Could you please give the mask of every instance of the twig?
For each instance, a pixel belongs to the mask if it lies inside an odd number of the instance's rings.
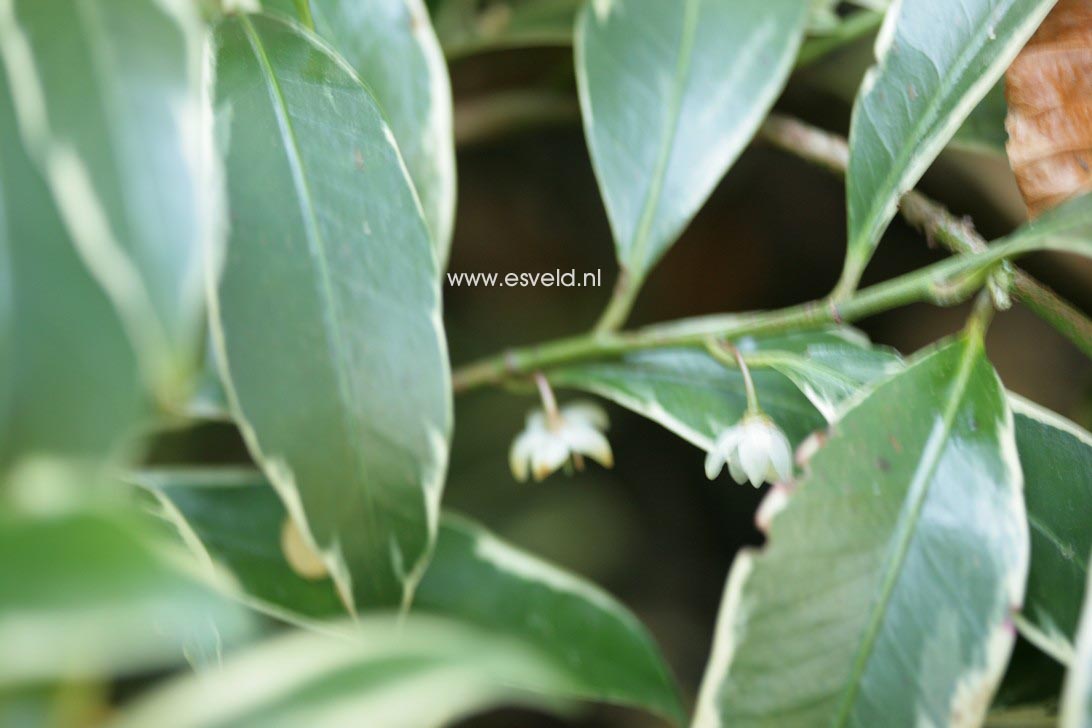
[[[572,362],[620,355],[632,351],[673,346],[703,346],[709,337],[734,339],[747,335],[770,334],[793,330],[813,329],[855,320],[890,309],[921,301],[950,305],[964,300],[982,286],[993,268],[1003,261],[1039,249],[1040,242],[1016,240],[993,245],[983,252],[953,257],[859,291],[835,305],[828,301],[815,301],[775,311],[726,316],[697,317],[649,327],[628,333],[609,333],[577,336],[504,352],[458,369],[453,375],[453,388],[459,392]]]
[[[774,114],[761,127],[759,137],[774,146],[839,175],[845,175],[848,163],[848,149],[845,139],[792,118]],[[904,196],[900,203],[900,213],[907,222],[925,234],[927,238],[956,253],[977,253],[988,249],[988,244],[976,231],[968,219],[958,218],[941,205],[913,189]],[[1049,288],[1021,270],[1015,270],[1013,285],[1017,298],[1056,329],[1087,355],[1092,357],[1092,321]]]

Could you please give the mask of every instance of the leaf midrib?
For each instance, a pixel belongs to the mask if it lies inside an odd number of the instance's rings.
[[[678,130],[682,100],[687,88],[686,78],[692,61],[699,11],[702,0],[688,0],[685,12],[671,95],[667,108],[668,116],[649,188],[630,252],[628,269],[632,275],[642,279],[647,267],[646,252],[656,211],[659,205],[668,166]]]
[[[241,21],[266,83],[281,132],[281,136],[295,185],[306,232],[308,244],[318,264],[319,289],[324,303],[322,320],[324,337],[334,354],[333,368],[336,376],[338,392],[343,402],[352,401],[352,390],[344,364],[347,359],[341,340],[337,333],[344,319],[332,289],[325,242],[319,226],[310,188],[306,177],[296,135],[289,116],[284,96],[260,37],[249,18],[241,16]],[[345,407],[338,407],[338,414],[345,431],[352,441],[350,448],[361,474],[367,473],[366,463],[358,443],[362,442],[356,421],[349,417]],[[363,497],[367,532],[377,533],[373,501],[368,487],[357,490]]]
[[[980,336],[968,334],[963,344],[965,350],[960,358],[955,378],[948,392],[948,400],[941,420],[942,428],[939,435],[931,432],[923,457],[929,457],[925,469],[919,468],[915,481],[922,483],[917,499],[911,505],[909,516],[900,519],[893,556],[888,561],[881,583],[880,596],[872,610],[872,615],[858,649],[833,725],[841,727],[847,725],[861,681],[871,655],[912,541],[916,533],[916,527],[931,489],[931,481],[949,441],[957,412],[967,393],[969,380],[975,363],[984,346]],[[916,484],[912,481],[908,490],[912,495]],[[929,453],[929,444],[935,440],[937,444]]]

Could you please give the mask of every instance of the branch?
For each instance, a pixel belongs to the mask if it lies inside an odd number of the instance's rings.
[[[848,148],[845,139],[794,119],[772,114],[760,129],[758,136],[772,145],[839,175],[845,175],[848,163]],[[987,249],[987,243],[975,230],[969,220],[955,217],[946,208],[913,189],[903,196],[899,211],[907,222],[924,233],[927,237],[955,253],[978,253]],[[1015,270],[1013,288],[1018,299],[1057,330],[1088,356],[1092,357],[1092,321],[1049,288],[1021,270]]]
[[[854,321],[883,311],[922,301],[943,305],[951,305],[964,301],[982,286],[993,269],[1004,260],[1038,249],[1037,241],[1014,240],[991,246],[985,251],[957,256],[861,290],[836,305],[828,300],[819,300],[775,311],[699,317],[651,326],[632,332],[577,336],[502,353],[458,369],[453,375],[453,388],[457,393],[573,362],[615,356],[633,351],[674,346],[704,346],[710,337],[730,340],[745,336],[811,329]]]

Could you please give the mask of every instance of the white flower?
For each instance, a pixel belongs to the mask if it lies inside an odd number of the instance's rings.
[[[748,481],[757,488],[764,482],[783,482],[789,480],[792,474],[792,455],[790,443],[784,434],[770,418],[762,414],[748,414],[741,421],[724,432],[717,438],[705,461],[706,476],[711,480],[717,477],[723,467],[727,463],[730,475],[738,483],[742,484]]]
[[[612,467],[613,457],[609,443],[602,433],[608,426],[607,416],[603,409],[590,402],[576,402],[561,407],[552,418],[543,410],[534,410],[528,414],[525,429],[514,439],[510,452],[510,465],[515,479],[525,481],[530,471],[536,481],[540,481],[572,459],[579,468],[582,462],[581,456],[587,455],[606,467]]]

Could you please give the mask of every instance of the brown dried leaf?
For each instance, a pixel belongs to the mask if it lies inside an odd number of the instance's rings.
[[[1031,216],[1035,216],[1067,199],[1092,188],[1092,0],[1061,0],[1006,72],[1006,93],[1009,109],[1006,125],[1009,136],[1006,152]]]

